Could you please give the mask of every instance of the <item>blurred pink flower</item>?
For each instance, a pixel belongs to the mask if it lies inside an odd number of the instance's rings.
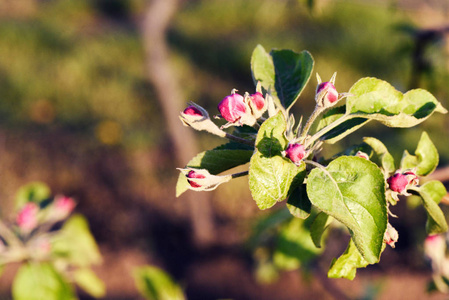
[[[75,201],[70,197],[64,196],[57,196],[54,201],[54,206],[55,212],[59,218],[63,219],[67,217],[73,210],[76,205]]]
[[[21,209],[17,215],[16,222],[20,229],[24,231],[30,231],[34,229],[37,225],[38,224],[37,215],[39,209],[38,205],[32,202],[29,202]]]

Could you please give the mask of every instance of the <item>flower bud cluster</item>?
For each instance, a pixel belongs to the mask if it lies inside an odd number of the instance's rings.
[[[27,235],[35,229],[41,224],[45,223],[52,224],[56,222],[61,221],[67,218],[73,210],[75,206],[75,202],[72,198],[65,196],[56,196],[54,200],[50,205],[46,207],[41,209],[39,205],[33,202],[29,202],[24,205],[19,211],[16,216],[16,224],[20,231],[22,233]]]
[[[410,196],[411,194],[406,190],[419,184],[419,179],[414,170],[407,170],[403,171],[399,170],[393,175],[387,179],[387,182],[390,193],[394,200],[399,201],[398,195]]]

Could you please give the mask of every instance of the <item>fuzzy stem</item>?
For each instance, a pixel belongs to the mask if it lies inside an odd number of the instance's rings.
[[[0,236],[4,238],[8,245],[13,245],[15,246],[23,244],[21,242],[13,232],[0,220]]]
[[[318,139],[322,137],[325,134],[339,125],[340,125],[346,121],[353,118],[357,117],[359,116],[354,114],[348,115],[350,114],[346,114],[341,117],[330,124],[314,134],[307,142],[305,146],[306,147],[307,147],[312,144]]]
[[[304,127],[300,137],[303,140],[307,135],[310,129],[310,128],[317,117],[318,115],[322,113],[324,109],[321,106],[317,105],[308,120]]]
[[[244,144],[254,147],[254,142],[249,141],[245,139],[238,137],[228,133],[226,133],[225,137],[230,140],[231,140]]]
[[[248,175],[249,172],[248,171],[245,171],[237,173],[231,175],[233,179],[236,178]]]

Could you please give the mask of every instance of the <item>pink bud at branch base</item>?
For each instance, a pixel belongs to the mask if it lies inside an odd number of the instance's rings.
[[[294,164],[299,165],[306,155],[305,147],[301,144],[297,143],[293,143],[288,145],[286,150],[281,153],[285,156],[285,157],[290,159]]]

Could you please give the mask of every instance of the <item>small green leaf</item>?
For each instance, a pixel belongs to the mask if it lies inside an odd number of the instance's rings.
[[[249,162],[254,150],[229,150],[225,149],[221,150],[214,150],[205,151],[200,153],[191,160],[189,162],[187,165],[189,167],[203,169],[207,169],[211,174],[215,175],[232,168]],[[183,174],[179,174],[178,180],[176,188],[176,196],[178,197],[188,189],[189,184],[186,178]]]
[[[181,288],[173,280],[167,273],[160,269],[152,266],[145,266],[134,269],[133,275],[137,288],[142,295],[148,300],[184,300],[185,297]]]
[[[97,276],[90,268],[84,268],[75,270],[73,275],[76,283],[85,291],[92,296],[96,298],[100,298],[105,296],[106,292],[106,288],[104,282],[100,279]]]
[[[296,53],[290,50],[273,50],[269,53],[272,57],[275,70],[275,89],[283,107],[288,111],[298,98],[309,80],[312,73],[314,62],[311,54],[307,51],[303,51],[300,53]]]
[[[338,259],[334,259],[328,272],[328,277],[333,278],[345,278],[351,280],[355,279],[357,268],[363,268],[370,264],[365,260],[358,250],[354,243],[352,239],[351,239],[345,253],[341,255]]]
[[[49,187],[45,183],[39,182],[33,182],[20,187],[16,195],[15,201],[15,205],[16,209],[19,209],[29,202],[33,202],[38,204],[51,197],[51,191]]]
[[[401,169],[411,169],[416,167],[416,174],[420,176],[426,176],[432,173],[436,168],[438,164],[439,160],[439,155],[437,150],[426,132],[423,132],[421,136],[420,140],[415,151],[415,156],[408,153],[408,151],[404,151],[404,154],[401,161]]]
[[[419,193],[422,199],[424,208],[427,210],[428,218],[426,226],[426,230],[429,235],[437,234],[446,232],[448,230],[448,226],[444,214],[438,205],[447,192],[443,184],[439,181],[435,181],[437,180],[427,182],[421,186],[414,189]]]
[[[346,101],[347,113],[359,115],[368,119],[373,119],[378,121],[389,127],[412,127],[422,122],[426,119],[434,112],[446,113],[447,112],[435,98],[432,94],[422,89],[411,90],[404,94],[398,91],[388,83],[376,78],[362,78],[352,86],[349,92],[352,96],[349,96]]]
[[[304,225],[304,220],[296,218],[292,218],[287,224],[283,225],[279,233],[275,253],[274,251],[273,258],[274,262],[277,267],[284,270],[292,270],[297,269],[302,265],[314,259],[318,254],[322,252],[322,249],[316,248],[312,241],[309,230]]]
[[[281,156],[281,151],[284,150],[287,144],[284,134],[286,127],[286,120],[280,111],[278,114],[270,118],[263,123],[258,133],[256,141],[257,149],[250,161],[249,176],[249,185],[252,196],[260,209],[266,209],[272,207],[276,202],[285,200],[297,186],[303,182],[305,174],[305,164],[297,166],[290,161]]]
[[[321,248],[321,243],[322,237],[325,231],[330,224],[333,220],[334,219],[325,213],[321,212],[315,217],[315,218],[310,227],[311,237],[313,242],[317,248]]]
[[[394,160],[393,156],[389,153],[387,148],[385,146],[380,140],[370,137],[364,137],[364,142],[370,146],[374,151],[378,157],[382,167],[386,172],[386,173],[390,173],[395,172],[396,168],[395,167]]]
[[[50,263],[26,263],[20,267],[14,280],[12,288],[12,292],[14,300],[67,300],[76,299],[72,287],[54,268]]]
[[[63,226],[58,234],[54,236],[54,239],[52,243],[52,251],[54,255],[68,260],[72,264],[81,267],[87,267],[93,264],[99,264],[102,262],[102,258],[95,240],[90,231],[86,219],[80,215],[73,215]]]
[[[273,97],[278,101],[277,96],[275,89],[275,71],[272,57],[267,53],[263,47],[259,43],[253,51],[251,59],[251,66],[253,79],[255,83],[260,82],[263,88],[266,92],[270,90]]]
[[[385,195],[385,187],[384,176],[378,167],[370,161],[359,157],[342,156],[331,162],[327,168],[316,168],[311,171],[307,180],[307,192],[311,203],[319,209],[347,226],[355,244],[364,258],[370,263],[376,263],[379,259],[383,241],[383,237],[387,224],[387,213]]]
[[[292,215],[298,218],[305,219],[310,215],[311,211],[311,203],[307,196],[306,187],[303,183],[294,190],[288,199],[286,206]]]

